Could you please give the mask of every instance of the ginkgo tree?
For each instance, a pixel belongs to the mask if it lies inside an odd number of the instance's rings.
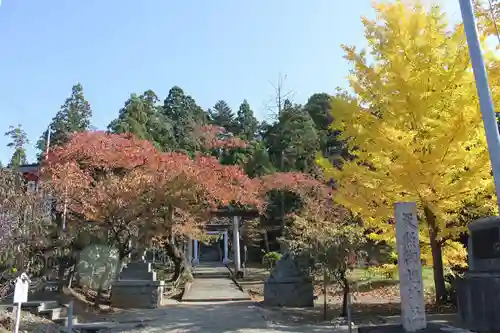
[[[320,157],[318,161],[328,176],[334,178],[337,188],[336,201],[362,217],[365,228],[373,231],[371,238],[394,244],[395,234],[393,204],[399,201],[412,201],[418,203],[421,226],[420,235],[423,246],[422,252],[432,255],[436,298],[439,302],[446,294],[442,268],[447,262],[446,252],[449,248],[465,257],[464,249],[452,240],[466,229],[466,225],[457,225],[457,216],[464,204],[474,201],[493,206],[491,167],[464,33],[462,25],[450,27],[442,10],[437,6],[427,8],[421,4],[398,1],[393,3],[378,3],[373,6],[378,14],[376,20],[362,19],[369,49],[360,51],[354,47],[344,46],[345,57],[352,66],[349,82],[355,99],[334,98],[332,102],[333,118],[332,128],[341,132],[340,139],[347,141],[353,159],[344,161],[340,168],[333,167],[326,159]]]

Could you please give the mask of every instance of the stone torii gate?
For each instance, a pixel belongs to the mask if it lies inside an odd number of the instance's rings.
[[[212,212],[212,218],[205,226],[205,232],[208,234],[223,234],[223,257],[222,262],[225,266],[230,263],[229,254],[229,230],[232,230],[235,273],[237,274],[242,271],[241,266],[240,229],[245,219],[254,218],[259,217],[259,212],[256,210],[223,209]],[[198,245],[199,241],[196,239],[190,239],[188,243],[188,257],[194,266],[195,265],[199,264],[200,254],[198,250]]]

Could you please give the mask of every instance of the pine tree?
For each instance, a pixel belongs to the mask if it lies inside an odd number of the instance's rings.
[[[258,127],[258,122],[254,115],[254,114],[247,100],[244,100],[239,107],[235,121],[236,122],[234,131],[236,132],[234,134],[246,140],[250,141],[255,139],[256,134]]]
[[[270,126],[264,136],[270,159],[277,170],[284,171],[296,171],[309,172],[315,169],[315,157],[319,147],[319,138],[313,121],[308,113],[299,105],[292,105],[291,101],[286,100],[283,104],[283,109],[277,122],[272,126]]]
[[[134,133],[138,138],[148,140],[154,143],[156,147],[167,150],[173,147],[174,143],[173,134],[173,126],[168,118],[161,114],[161,106],[158,105],[159,100],[157,96],[152,90],[148,90],[141,95],[131,94],[130,98],[126,101],[124,106],[119,112],[119,116],[108,125],[108,131],[115,134],[124,133]]]
[[[343,99],[348,100],[352,98],[345,92],[339,89],[334,96],[324,93],[319,93],[311,95],[304,107],[304,111],[308,112],[315,124],[318,134],[320,142],[320,150],[326,158],[327,156],[331,162],[338,166],[341,164],[341,157],[345,158],[349,157],[349,155],[344,142],[338,138],[341,133],[337,130],[332,130],[330,126],[332,120],[335,116],[335,110],[331,109],[333,99]]]
[[[229,132],[233,133],[237,130],[233,112],[227,103],[223,100],[219,100],[213,107],[209,112],[212,124],[218,126],[225,128]]]
[[[251,178],[258,177],[269,174],[273,173],[277,170],[273,166],[270,160],[269,155],[263,142],[256,142],[253,148],[252,154],[249,159],[244,166],[245,171]]]
[[[82,85],[79,83],[72,87],[72,92],[55,116],[49,126],[50,134],[50,146],[56,146],[61,145],[67,142],[71,134],[77,132],[81,132],[89,129],[90,125],[90,121],[92,114],[91,106],[85,98]],[[45,153],[47,136],[47,130],[41,136],[36,145],[39,150],[38,159]]]
[[[9,168],[15,168],[19,166],[27,163],[27,157],[25,147],[29,143],[26,132],[23,130],[20,124],[16,127],[10,125],[9,130],[4,135],[9,137],[11,141],[6,146],[15,150],[8,165]]]
[[[196,103],[194,99],[190,96],[185,94],[183,90],[178,86],[174,86],[170,91],[161,110],[161,113],[170,120],[173,126],[173,136],[175,141],[173,144],[173,149],[175,150],[187,152],[191,154],[199,150],[201,145],[199,137],[195,133],[197,129],[207,123],[207,113],[200,107]]]

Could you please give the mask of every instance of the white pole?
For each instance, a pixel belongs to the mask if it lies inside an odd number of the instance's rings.
[[[497,204],[500,209],[500,139],[496,117],[492,100],[491,93],[488,83],[488,77],[483,57],[473,8],[471,0],[459,0],[463,22],[473,70],[475,78],[476,84],[485,131],[496,190],[497,200]]]
[[[51,128],[50,125],[47,130],[46,142],[45,159],[47,159],[50,145]]]
[[[67,331],[68,333],[72,333],[73,329],[73,304],[74,306],[73,300],[70,300],[68,308],[68,316]]]
[[[21,304],[23,303],[18,303],[17,306],[16,316],[16,320],[15,324],[14,333],[18,333],[19,331],[20,322],[21,316]]]

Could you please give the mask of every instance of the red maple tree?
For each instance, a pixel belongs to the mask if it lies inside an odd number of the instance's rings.
[[[68,220],[98,224],[111,232],[115,241],[114,245],[118,248],[120,257],[124,258],[132,249],[127,245],[135,237],[140,226],[140,219],[148,210],[147,203],[143,200],[145,194],[151,186],[151,179],[148,175],[148,166],[151,160],[156,160],[157,150],[150,142],[138,139],[130,135],[115,135],[100,131],[77,133],[73,135],[67,144],[57,147],[50,152],[42,168],[42,176],[52,186],[57,198],[57,209],[61,212],[67,212]]]
[[[193,159],[182,153],[160,153],[149,141],[141,140],[129,134],[119,135],[102,132],[85,132],[74,134],[68,143],[51,151],[43,167],[43,174],[50,182],[58,198],[58,209],[67,211],[70,219],[88,223],[98,223],[112,234],[122,259],[132,250],[128,245],[131,240],[141,238],[150,238],[152,234],[165,236],[170,254],[173,258],[180,257],[179,250],[170,240],[180,235],[196,232],[207,221],[210,209],[231,204],[262,207],[262,201],[259,195],[260,182],[249,178],[238,166],[222,166],[215,158],[199,155]]]
[[[308,197],[325,198],[329,198],[332,192],[330,187],[329,187],[321,180],[315,178],[309,174],[297,172],[279,172],[260,177],[261,184],[260,189],[262,194],[274,190],[280,190],[294,192],[301,196]]]
[[[205,149],[224,149],[245,148],[249,145],[247,142],[229,132],[223,127],[212,125],[204,125],[197,128],[196,133],[199,137],[201,141],[202,145]]]

